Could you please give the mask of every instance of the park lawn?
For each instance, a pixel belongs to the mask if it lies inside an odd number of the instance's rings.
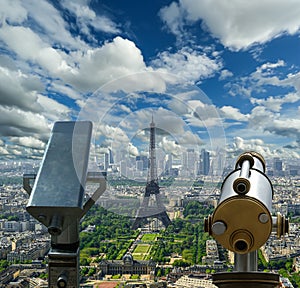
[[[138,244],[136,248],[135,248],[133,252],[134,254],[141,253],[139,254],[144,254],[148,253],[149,249],[150,249],[151,245],[147,244]]]
[[[144,242],[150,242],[155,241],[158,235],[157,233],[152,233],[150,234],[144,234],[142,237],[141,241]]]
[[[133,253],[132,255],[134,260],[144,260],[145,259],[145,255],[143,254],[135,254]]]

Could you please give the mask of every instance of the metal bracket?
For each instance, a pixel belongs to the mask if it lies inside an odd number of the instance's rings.
[[[28,193],[29,196],[31,193],[33,184],[32,186],[30,182],[30,180],[33,180],[33,182],[35,181],[37,174],[32,173],[30,174],[24,174],[23,177],[23,186],[24,190]]]

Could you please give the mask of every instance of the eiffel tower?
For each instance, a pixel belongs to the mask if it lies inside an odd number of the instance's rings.
[[[166,209],[162,202],[160,192],[160,188],[158,184],[157,169],[156,164],[155,141],[155,124],[153,120],[153,115],[152,117],[152,121],[150,124],[150,134],[149,157],[149,161],[147,182],[145,190],[144,197],[142,203],[137,212],[135,220],[133,224],[132,228],[135,229],[139,228],[149,218],[156,218],[160,220],[166,228],[170,223],[171,225],[171,221],[166,211]],[[150,205],[150,199],[151,195],[155,195],[155,202]]]

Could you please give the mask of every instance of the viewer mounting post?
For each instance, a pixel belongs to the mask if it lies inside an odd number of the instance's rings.
[[[262,156],[255,152],[248,152],[241,155],[236,162],[235,169],[225,179],[221,188],[221,193],[218,204],[213,214],[205,219],[205,231],[215,238],[223,247],[234,252],[235,256],[234,269],[235,271],[231,273],[217,273],[213,275],[213,282],[216,286],[225,288],[230,287],[276,287],[279,283],[279,274],[257,272],[257,250],[266,243],[272,231],[276,233],[278,238],[288,233],[289,223],[285,217],[278,213],[276,217],[271,215],[272,208],[273,190],[272,184],[265,174],[265,162]]]
[[[81,122],[68,121],[68,122],[55,122],[38,174],[24,174],[23,179],[23,186],[30,196],[26,209],[35,218],[47,227],[51,237],[51,248],[48,255],[49,259],[48,268],[48,287],[79,287],[79,221],[100,196],[106,189],[106,178],[99,172],[87,173],[92,129],[92,123],[88,121],[79,121]],[[99,188],[95,191],[93,196],[84,204],[84,199],[85,185],[87,181],[99,183]],[[30,180],[34,180],[33,188],[30,183]]]

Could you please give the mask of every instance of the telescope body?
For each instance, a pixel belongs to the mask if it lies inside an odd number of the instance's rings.
[[[92,130],[92,123],[87,121],[77,122],[69,122],[55,122],[45,153],[39,170],[26,208],[29,213],[39,221],[49,228],[48,230],[51,235],[59,235],[75,219],[79,219],[82,215],[84,195],[84,187],[86,182],[88,162],[89,157],[90,141]]]
[[[235,168],[225,179],[221,188],[221,192],[218,204],[213,214],[205,219],[205,231],[211,235],[225,248],[239,254],[246,254],[258,250],[268,239],[275,226],[278,231],[277,235],[280,236],[286,233],[288,224],[280,215],[274,220],[271,214],[272,210],[273,189],[272,184],[265,173],[265,163],[263,157],[259,154],[255,152],[248,152],[241,155],[236,162]]]

